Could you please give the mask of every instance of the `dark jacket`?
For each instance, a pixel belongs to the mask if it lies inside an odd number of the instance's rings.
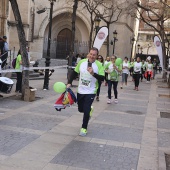
[[[2,40],[0,37],[0,48],[1,56],[3,54],[4,44],[3,38]]]

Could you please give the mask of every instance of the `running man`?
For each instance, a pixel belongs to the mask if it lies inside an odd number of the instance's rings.
[[[87,134],[87,129],[89,120],[92,115],[93,109],[92,104],[94,100],[98,87],[98,81],[104,81],[104,70],[102,65],[98,60],[97,62],[98,53],[98,49],[94,47],[92,49],[91,47],[89,54],[88,54],[86,59],[80,60],[75,69],[71,74],[70,79],[68,82],[67,87],[68,88],[71,86],[72,82],[77,75],[78,74],[80,74],[78,89],[77,98],[78,108],[79,112],[80,112],[84,113],[82,127],[79,134],[81,136],[86,136]]]

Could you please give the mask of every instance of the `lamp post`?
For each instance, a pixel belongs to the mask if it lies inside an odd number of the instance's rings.
[[[135,39],[134,36],[131,40],[132,47],[131,48],[131,59],[132,57],[133,49],[134,41],[135,43]]]
[[[113,41],[111,41],[111,45],[113,45],[113,55],[115,51],[115,42],[119,40],[117,38],[117,34],[118,34],[116,30],[113,32]]]
[[[136,45],[138,46],[138,53],[139,55],[140,44]]]
[[[149,52],[150,47],[152,47],[151,44],[148,44],[147,53],[147,57]]]
[[[49,67],[50,65],[50,55],[51,39],[51,34],[52,26],[52,22],[53,6],[55,1],[56,3],[56,0],[49,0],[50,2],[50,10],[49,23],[49,27],[48,38],[47,53],[45,64],[46,67]],[[45,69],[45,73],[44,82],[43,88],[44,90],[48,90],[49,88],[49,69]]]
[[[140,49],[141,51],[141,55],[143,52],[143,47],[141,47]]]
[[[100,17],[96,15],[95,19],[94,20],[95,26],[96,34],[96,36],[100,27],[99,26],[101,21]]]

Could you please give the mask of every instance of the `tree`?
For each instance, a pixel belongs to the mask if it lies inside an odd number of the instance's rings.
[[[85,7],[88,11],[90,14],[91,27],[89,41],[90,42],[89,47],[91,47],[93,31],[94,29],[94,21],[96,16],[98,17],[105,22],[108,29],[109,31],[110,25],[110,24],[114,24],[113,23],[118,21],[119,18],[123,12],[126,8],[127,7],[123,4],[126,2],[122,1],[118,2],[116,0],[112,0],[107,2],[105,2],[102,0],[80,0],[83,4],[84,2]],[[108,34],[107,41],[107,55],[109,55],[109,38],[110,38]]]
[[[70,52],[68,60],[69,61],[68,64],[70,67],[68,69],[68,75],[67,73],[68,77],[68,81],[70,77],[70,73],[72,72],[72,69],[70,68],[72,65],[72,59],[74,52],[75,35],[76,27],[75,28],[76,18],[76,13],[78,6],[78,1],[80,0],[74,0],[73,8],[72,19],[72,25],[71,40],[71,45]],[[69,1],[67,2],[68,4],[69,2]],[[71,2],[72,4],[72,1],[70,1]]]
[[[157,33],[160,37],[162,42],[163,58],[163,63],[165,69],[166,66],[166,42],[168,42],[167,33],[168,30],[165,23],[166,22],[170,20],[170,5],[168,5],[168,1],[166,0],[154,1],[142,0],[141,4],[139,1],[135,0],[129,1],[131,0],[127,0],[127,3],[130,3],[131,9],[129,9],[129,15],[130,13],[133,17],[137,18],[141,21],[148,25],[151,29],[152,30]],[[136,12],[138,13],[134,13],[134,10],[138,11]]]
[[[92,42],[93,42],[92,40],[94,28],[94,22],[96,14],[97,7],[103,3],[103,0],[94,0],[96,1],[90,0],[80,0],[84,5],[83,9],[84,8],[86,8],[90,15],[90,19],[91,25],[89,39],[89,50],[92,46]]]
[[[14,16],[16,23],[16,24],[18,35],[20,47],[22,58],[22,62],[23,68],[27,68],[23,70],[22,87],[22,99],[24,99],[25,89],[29,89],[29,69],[28,71],[29,65],[28,54],[26,48],[26,42],[25,33],[23,27],[22,21],[20,13],[17,2],[17,0],[8,0],[10,1]]]
[[[102,20],[106,23],[108,30],[109,32],[110,28],[110,25],[118,21],[119,18],[124,10],[125,10],[124,1],[123,2],[121,1],[112,0],[110,1],[105,3],[101,3],[101,6],[102,10],[96,9],[96,15],[99,15]],[[107,57],[109,54],[109,50],[110,38],[109,34],[107,38]]]

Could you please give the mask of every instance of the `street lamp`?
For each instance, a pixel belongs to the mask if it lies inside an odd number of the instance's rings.
[[[97,14],[94,20],[95,26],[96,34],[96,36],[99,29],[99,27],[101,20],[100,18]]]
[[[52,26],[52,22],[53,6],[55,1],[56,3],[56,0],[49,0],[50,2],[50,9],[49,24],[48,38],[47,53],[45,64],[45,66],[48,67],[50,66],[50,55],[51,39],[51,34]],[[43,88],[44,90],[48,90],[49,88],[49,69],[45,69],[44,83]],[[39,14],[40,14],[46,11],[47,8],[43,8],[43,9],[36,12]]]
[[[140,44],[136,45],[138,46],[138,53],[139,55]]]
[[[113,45],[113,53],[114,55],[115,46],[115,42],[119,40],[117,38],[117,34],[118,34],[116,30],[113,32],[113,41],[111,41],[111,45]]]
[[[143,52],[143,47],[139,48],[141,49],[141,55]]]
[[[132,47],[131,48],[131,59],[132,57],[133,47],[135,40],[134,36],[131,40]]]
[[[147,53],[147,57],[149,52],[150,47],[152,47],[151,44],[148,44]]]

